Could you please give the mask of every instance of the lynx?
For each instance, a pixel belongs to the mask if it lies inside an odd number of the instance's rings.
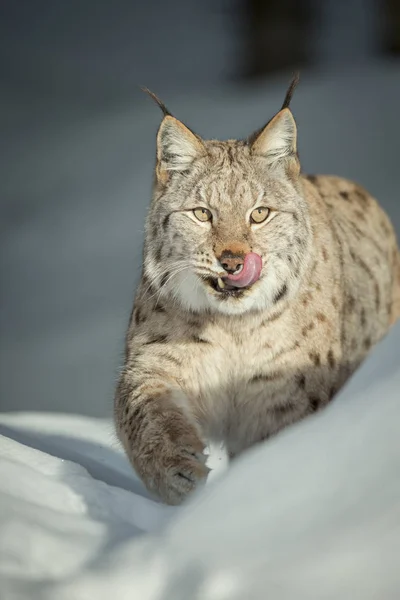
[[[281,109],[263,128],[244,141],[205,141],[174,117],[155,96],[164,114],[158,133],[154,189],[146,224],[143,269],[126,337],[126,355],[115,397],[115,420],[117,432],[131,463],[149,490],[168,504],[180,504],[209,474],[204,451],[207,440],[223,441],[231,458],[327,405],[371,349],[381,339],[400,315],[400,257],[392,224],[375,199],[360,186],[340,177],[302,174],[296,148],[296,124],[289,106],[298,78],[293,79]]]

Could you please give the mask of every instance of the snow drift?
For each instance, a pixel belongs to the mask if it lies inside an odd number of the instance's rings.
[[[400,572],[398,566],[400,551],[400,357],[400,328],[398,324],[375,351],[330,407],[245,454],[227,471],[219,465],[221,454],[214,450],[211,459],[218,473],[184,508],[167,507],[148,497],[115,441],[110,421],[81,417],[23,414],[3,415],[0,420],[0,565],[2,600],[88,600],[131,599],[150,600],[234,600],[245,599],[304,600],[320,599],[383,600],[400,597]]]

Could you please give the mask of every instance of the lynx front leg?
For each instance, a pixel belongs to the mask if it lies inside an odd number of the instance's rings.
[[[181,391],[153,379],[137,381],[131,372],[127,371],[122,376],[117,390],[115,402],[115,417],[117,432],[130,461],[148,489],[169,504],[180,504],[188,494],[194,490],[198,484],[206,479],[209,469],[205,464],[204,445],[195,422],[184,408],[185,400]]]

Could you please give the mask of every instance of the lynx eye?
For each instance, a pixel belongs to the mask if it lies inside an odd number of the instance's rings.
[[[259,207],[255,209],[251,212],[250,218],[250,222],[258,224],[263,222],[266,220],[270,213],[270,209],[266,207]]]
[[[212,214],[208,209],[199,207],[201,208],[194,208],[193,212],[195,216],[198,220],[204,222],[213,220],[212,219]]]

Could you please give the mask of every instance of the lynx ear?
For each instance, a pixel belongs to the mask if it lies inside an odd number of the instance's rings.
[[[249,141],[253,154],[264,158],[269,167],[283,169],[287,176],[294,178],[298,177],[300,170],[300,165],[297,153],[297,130],[295,121],[289,107],[294,92],[299,82],[299,73],[295,73],[287,90],[281,110],[272,118],[266,126],[251,137]]]
[[[165,183],[168,178],[169,171],[184,171],[192,164],[195,159],[205,155],[205,148],[202,140],[182,123],[173,116],[168,114],[164,118],[160,126],[157,137],[157,164],[156,173],[158,179]]]
[[[298,163],[297,152],[297,131],[295,121],[289,108],[283,108],[250,142],[253,154],[264,158],[269,166],[273,167],[283,165],[289,166],[293,161]]]

